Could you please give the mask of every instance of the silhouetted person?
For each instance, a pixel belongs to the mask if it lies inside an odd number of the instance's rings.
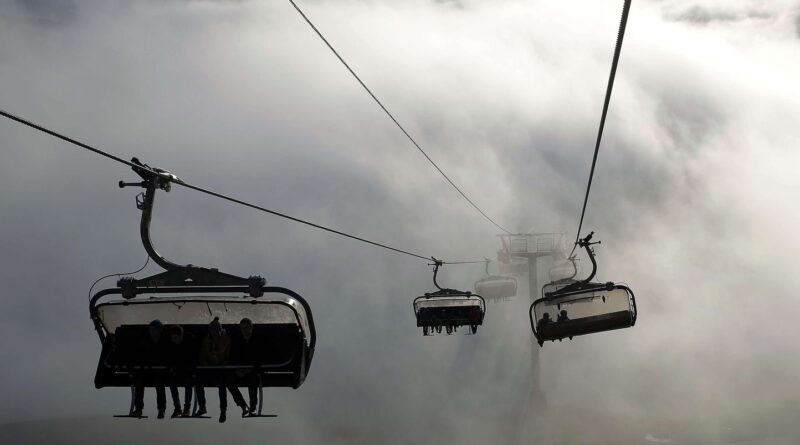
[[[215,317],[213,321],[209,324],[208,334],[202,343],[199,358],[199,366],[223,366],[229,364],[231,343],[230,338],[221,326],[219,322],[219,318]],[[217,386],[219,390],[220,410],[219,422],[222,423],[226,421],[227,400],[227,392],[231,387],[229,378],[227,378],[225,371],[217,371]],[[206,414],[205,393],[203,386],[198,386],[196,389],[198,404],[200,405],[197,415]],[[246,413],[248,410],[247,406],[240,392],[231,390],[236,404]]]
[[[187,342],[187,335],[179,324],[168,327],[168,341],[165,346],[166,360],[169,372],[169,384],[171,396],[174,407],[172,418],[182,416],[189,416],[192,397],[192,386],[191,382],[193,363],[193,355]],[[185,386],[184,393],[184,402],[182,411],[179,396],[178,383],[183,382]]]
[[[568,314],[566,310],[561,310],[557,318],[557,322],[567,321],[570,320],[568,316]]]
[[[140,344],[141,360],[141,366],[151,368],[151,372],[153,376],[156,393],[157,402],[158,418],[163,420],[166,403],[166,399],[163,373],[152,369],[151,366],[164,366],[164,346],[162,340],[163,326],[161,322],[157,319],[150,322],[147,334]],[[134,410],[131,415],[137,417],[141,417],[143,412],[144,384],[144,368],[138,373],[136,373],[134,379],[135,392]]]
[[[249,395],[249,410],[248,414],[254,414],[255,412],[258,398],[257,394],[258,384],[258,372],[255,367],[259,364],[258,349],[255,341],[253,341],[253,322],[248,318],[243,318],[239,324],[239,331],[238,335],[234,336],[231,350],[232,362],[237,365],[248,366],[252,366],[255,368],[237,370],[235,374],[238,379],[246,382]],[[231,389],[235,400],[237,396],[242,398],[241,394],[236,386],[232,384]]]
[[[539,329],[543,326],[549,325],[552,321],[552,320],[549,313],[545,312],[542,316],[542,318],[537,322]]]

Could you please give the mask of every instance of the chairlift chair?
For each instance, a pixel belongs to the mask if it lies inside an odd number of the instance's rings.
[[[529,269],[527,258],[512,255],[505,246],[501,249],[497,251],[497,256],[499,273],[504,276],[521,276],[527,274]]]
[[[578,281],[570,277],[551,282],[542,288],[542,297],[531,304],[529,313],[532,330],[540,346],[546,341],[562,340],[566,338],[631,327],[635,325],[637,314],[635,298],[630,288],[622,284],[591,282],[598,268],[592,251],[591,234],[578,242],[580,246],[585,248],[593,265],[593,271],[587,279]]]
[[[467,291],[441,288],[438,284],[436,279],[439,268],[443,263],[438,260],[434,259],[434,274],[433,281],[438,290],[418,297],[412,302],[418,327],[422,327],[425,336],[437,333],[441,333],[443,328],[448,335],[456,332],[457,328],[463,326],[469,326],[470,332],[474,335],[483,321],[486,307],[484,297]]]
[[[517,280],[513,277],[507,276],[491,275],[488,270],[490,260],[486,259],[485,267],[486,275],[475,283],[475,289],[476,293],[483,296],[490,301],[499,301],[506,300],[517,295]]]
[[[267,286],[264,279],[256,276],[245,278],[191,265],[183,266],[168,261],[153,248],[149,232],[155,194],[157,189],[169,191],[171,181],[180,181],[168,172],[154,169],[158,174],[134,166],[134,171],[144,178],[141,183],[120,183],[120,187],[137,186],[145,188],[145,192],[137,197],[137,206],[142,212],[140,227],[142,241],[149,257],[166,271],[141,279],[127,277],[119,280],[117,288],[101,290],[92,296],[89,306],[90,315],[101,342],[102,348],[95,377],[95,387],[130,387],[133,393],[134,382],[145,387],[154,387],[157,381],[163,382],[168,369],[165,363],[155,362],[144,354],[141,341],[147,336],[149,322],[158,319],[166,326],[179,325],[183,327],[187,341],[184,346],[199,352],[200,341],[207,333],[208,323],[216,317],[228,333],[238,332],[239,321],[247,316],[253,323],[253,340],[258,351],[249,363],[230,363],[224,366],[199,366],[191,363],[191,372],[180,381],[170,381],[174,385],[217,386],[223,377],[233,380],[235,386],[247,386],[253,383],[236,377],[236,370],[249,370],[256,375],[259,387],[258,416],[262,417],[263,387],[286,387],[297,388],[302,385],[309,371],[315,347],[316,335],[311,309],[303,297],[286,288]],[[134,158],[134,164],[149,168]]]

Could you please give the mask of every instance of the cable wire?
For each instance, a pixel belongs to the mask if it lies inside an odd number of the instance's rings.
[[[428,161],[446,180],[460,195],[488,221],[503,232],[510,234],[510,231],[501,226],[490,217],[467,196],[444,172],[423,149],[420,145],[398,121],[394,116],[355,72],[301,9],[294,0],[288,0],[306,22],[314,31],[345,67],[385,113]]]
[[[191,184],[179,179],[175,179],[171,182],[202,193],[225,200],[296,222],[345,237],[392,251],[428,261],[433,257],[422,255],[373,241],[314,223],[279,212],[229,196]],[[155,175],[160,174],[149,167],[136,164],[56,132],[0,109],[0,115],[22,124],[50,135],[107,158],[131,167],[149,172]],[[470,262],[460,261],[446,264],[469,264]]]
[[[107,278],[118,276],[126,276],[133,275],[140,272],[146,268],[149,263],[150,259],[149,254],[144,264],[144,265],[135,271],[131,272],[123,273],[117,273],[106,275],[96,280],[91,286],[89,290],[89,298],[91,299],[92,295],[92,291],[95,286],[101,281]]]
[[[141,167],[131,162],[110,154],[58,133],[5,111],[0,109],[0,115],[30,127],[88,150],[97,154],[113,160],[131,167]],[[155,174],[157,173],[147,168],[143,169]]]
[[[181,181],[175,183],[190,189],[212,196],[264,212],[306,225],[322,230],[352,239],[393,251],[421,259],[427,260],[431,257],[421,255],[356,236],[307,221],[254,204],[247,202],[209,190]]]
[[[585,215],[593,177],[597,160],[605,122],[608,110],[616,72],[619,59],[630,7],[632,0],[624,0],[623,9],[613,58],[600,122],[596,143],[587,186],[583,204],[578,228],[575,243],[569,257],[574,253],[580,238],[581,230]]]

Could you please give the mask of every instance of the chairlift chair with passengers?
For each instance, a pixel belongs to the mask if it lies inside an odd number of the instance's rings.
[[[475,283],[475,289],[476,293],[491,301],[504,301],[517,295],[517,280],[513,277],[507,276],[491,275],[489,272],[489,266],[490,260],[486,257],[485,268],[486,276],[482,278]]]
[[[412,302],[418,327],[422,327],[424,336],[440,332],[444,329],[448,335],[454,333],[460,326],[469,326],[471,333],[475,335],[478,326],[482,324],[486,308],[485,301],[482,296],[466,291],[442,288],[438,285],[437,278],[438,271],[444,262],[433,258],[434,273],[433,281],[438,290],[418,297]]]
[[[542,288],[542,297],[531,304],[529,313],[532,330],[540,346],[546,341],[562,340],[566,338],[631,327],[635,325],[637,314],[635,298],[631,289],[624,285],[611,282],[603,283],[591,282],[597,272],[597,266],[591,245],[598,244],[590,242],[594,233],[590,233],[586,238],[579,240],[579,246],[584,248],[588,254],[593,266],[592,273],[584,280],[575,280],[574,276],[551,282]]]
[[[216,317],[228,333],[236,333],[241,319],[248,317],[253,323],[253,340],[257,351],[248,363],[230,363],[225,366],[192,366],[193,372],[177,385],[217,386],[223,376],[232,379],[237,386],[249,386],[236,375],[236,370],[249,370],[255,373],[259,388],[258,416],[262,417],[263,387],[286,387],[297,388],[302,385],[309,371],[315,347],[316,335],[311,309],[305,299],[291,290],[280,287],[266,286],[263,278],[256,276],[245,278],[223,273],[216,270],[189,265],[183,266],[168,261],[155,250],[150,239],[150,226],[155,194],[158,189],[169,192],[171,182],[181,181],[166,171],[150,168],[134,158],[133,162],[141,167],[132,169],[144,179],[141,183],[119,183],[120,187],[134,186],[143,187],[146,191],[137,197],[137,206],[142,212],[140,226],[141,239],[150,258],[166,270],[158,274],[138,279],[127,277],[118,281],[118,287],[99,291],[92,296],[89,306],[90,315],[102,345],[95,378],[95,387],[130,387],[133,393],[134,380],[145,387],[152,387],[168,372],[165,363],[156,363],[144,353],[141,340],[147,335],[149,322],[158,318],[165,326],[181,325],[188,339],[195,339],[184,346],[197,352],[208,329],[208,323]]]

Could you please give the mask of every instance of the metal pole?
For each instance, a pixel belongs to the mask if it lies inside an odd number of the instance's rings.
[[[531,390],[530,397],[533,404],[538,406],[544,403],[544,396],[541,390],[540,379],[540,368],[539,357],[540,347],[534,342],[531,348]],[[531,302],[537,299],[539,290],[538,283],[538,255],[532,255],[528,257],[529,275],[529,296]]]

